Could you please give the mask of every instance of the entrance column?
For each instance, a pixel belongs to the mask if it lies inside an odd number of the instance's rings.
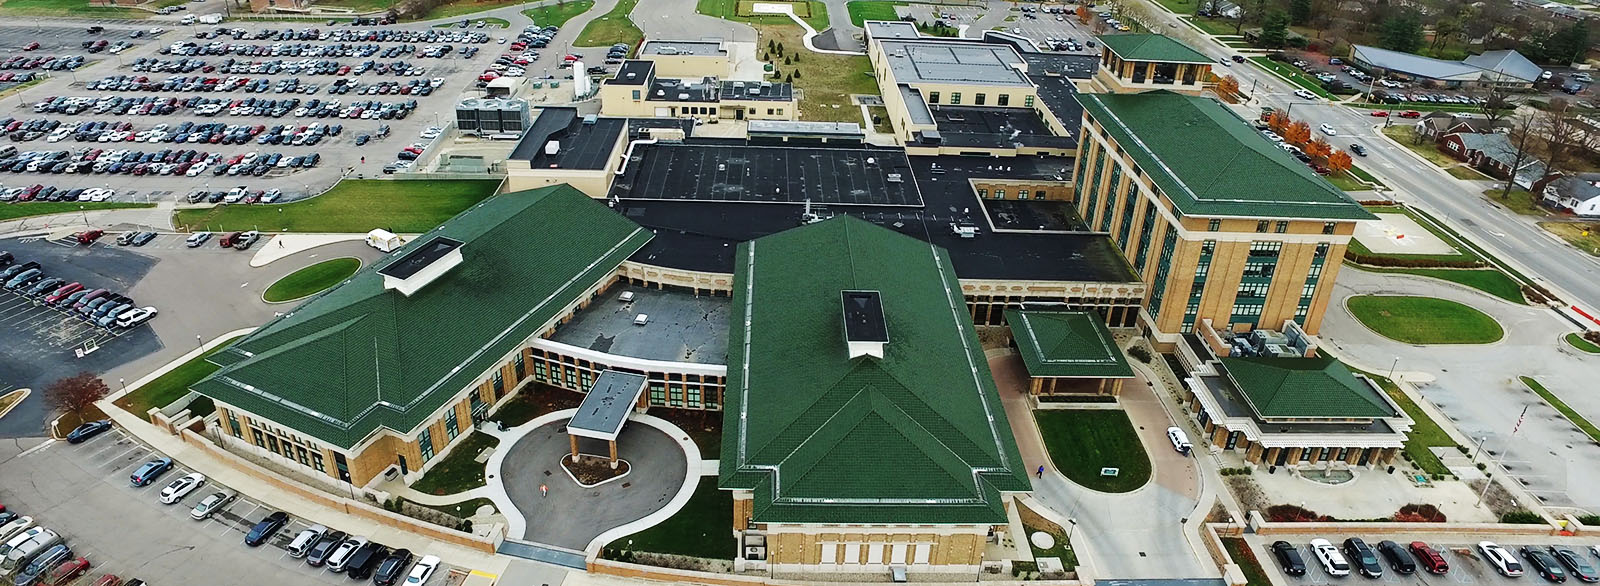
[[[610,465],[612,469],[617,469],[619,465],[618,460],[616,440],[613,439],[608,442],[610,455]]]
[[[577,462],[579,458],[578,437],[575,435],[569,435],[571,450],[570,458],[572,462]]]

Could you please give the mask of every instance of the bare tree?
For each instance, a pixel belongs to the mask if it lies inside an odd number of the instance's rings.
[[[1587,129],[1579,122],[1568,101],[1558,98],[1551,101],[1549,109],[1540,114],[1539,128],[1548,153],[1547,168],[1553,172],[1562,170],[1567,163],[1574,159],[1586,141]]]
[[[1477,103],[1477,110],[1489,121],[1491,128],[1508,114],[1515,109],[1515,105],[1511,101],[1509,90],[1504,86],[1490,82],[1484,82],[1479,84],[1474,92]]]
[[[1531,138],[1536,134],[1534,129],[1535,117],[1526,115],[1519,115],[1513,122],[1511,130],[1510,139],[1515,149],[1513,158],[1501,196],[1502,199],[1506,199],[1515,185],[1517,172],[1528,155],[1528,149]]]
[[[95,375],[89,372],[82,372],[76,375],[58,380],[47,388],[45,392],[47,403],[54,409],[76,414],[106,396],[110,388]]]

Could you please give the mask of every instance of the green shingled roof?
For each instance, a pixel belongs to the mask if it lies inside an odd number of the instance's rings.
[[[1344,363],[1326,356],[1309,358],[1225,357],[1220,360],[1225,373],[1259,417],[1266,419],[1278,418],[1380,418],[1397,416],[1392,407],[1372,386],[1355,376]]]
[[[1161,90],[1137,94],[1078,94],[1088,116],[1104,129],[1185,215],[1360,220],[1375,219],[1353,199],[1260,135],[1255,129],[1216,100]]]
[[[1035,377],[1067,377],[1126,378],[1134,376],[1131,368],[1099,315],[1091,312],[1006,310],[1005,316],[1029,375]]]
[[[1201,63],[1213,63],[1212,59],[1181,42],[1164,35],[1154,34],[1116,34],[1098,37],[1104,46],[1114,52],[1124,60],[1135,61]]]
[[[729,338],[729,369],[719,483],[722,488],[752,490],[756,522],[825,523],[1004,523],[1006,518],[999,491],[1027,491],[1031,487],[947,254],[940,248],[853,217],[842,216],[740,244],[735,260],[734,325]],[[879,291],[888,337],[882,357],[849,357],[843,328],[841,290]]]
[[[350,449],[381,426],[406,434],[462,390],[477,384],[484,373],[539,330],[588,287],[608,277],[624,259],[644,245],[652,234],[569,186],[561,185],[491,197],[352,276],[349,280],[258,329],[211,359],[224,367],[192,387],[196,391],[334,445]],[[439,236],[461,241],[462,262],[409,296],[385,288],[379,270]]]

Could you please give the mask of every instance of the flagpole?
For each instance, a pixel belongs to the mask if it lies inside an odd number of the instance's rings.
[[[1493,483],[1493,471],[1486,471],[1486,482],[1478,497],[1477,506],[1481,506],[1489,488]],[[1515,436],[1524,420],[1528,409],[1526,404],[1513,428],[1511,435]],[[1479,449],[1480,454],[1484,449],[1485,440],[1480,442]],[[1495,457],[1491,452],[1490,463],[1492,467],[1495,463]]]

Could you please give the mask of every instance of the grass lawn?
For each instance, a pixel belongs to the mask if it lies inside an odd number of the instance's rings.
[[[1239,567],[1247,579],[1247,586],[1271,586],[1271,582],[1263,567],[1245,540],[1238,537],[1222,537],[1221,541],[1229,556]]]
[[[723,19],[757,25],[789,25],[794,22],[786,15],[758,14],[751,11],[753,0],[697,0],[696,9],[698,13]],[[819,0],[806,0],[802,2],[785,2],[774,0],[781,3],[804,4],[803,8],[796,8],[796,14],[819,32],[831,27],[825,4]],[[803,45],[797,45],[797,49],[803,49]],[[764,49],[765,43],[758,46]]]
[[[1414,268],[1377,267],[1351,264],[1354,269],[1370,272],[1410,274],[1440,279],[1453,282],[1477,289],[1514,303],[1526,305],[1527,301],[1522,294],[1520,285],[1502,272],[1493,268],[1477,269]]]
[[[1375,177],[1358,166],[1352,165],[1348,172],[1358,178],[1367,182],[1375,184],[1379,186],[1383,186],[1383,183]]]
[[[1235,24],[1232,20],[1196,17],[1187,19],[1197,27],[1208,34],[1218,36],[1230,36],[1237,35]]]
[[[889,134],[893,132],[892,124],[889,119],[886,107],[880,106],[870,106],[867,108],[868,114],[871,118],[867,121],[873,128],[877,132]]]
[[[429,508],[463,519],[469,518],[476,514],[478,509],[486,505],[497,510],[489,498],[479,497],[455,503],[443,505],[425,505],[412,501],[412,504]]]
[[[634,534],[617,539],[607,546],[607,550],[627,550],[680,555],[712,559],[730,559],[736,554],[737,544],[732,535],[732,492],[717,489],[717,477],[700,477],[698,485],[684,508],[660,524]]]
[[[1600,256],[1600,225],[1568,222],[1539,222],[1540,227],[1556,235],[1575,247],[1592,255]]]
[[[1361,182],[1350,172],[1342,172],[1335,175],[1330,175],[1326,177],[1329,182],[1344,191],[1361,191],[1373,189],[1371,187]]]
[[[907,4],[906,3],[890,0],[857,0],[846,3],[847,8],[852,24],[858,27],[862,26],[865,21],[872,20],[900,20],[894,6]]]
[[[1438,229],[1410,208],[1402,206],[1372,206],[1367,209],[1375,214],[1388,213],[1405,213],[1425,229],[1457,251],[1449,254],[1401,254],[1375,253],[1357,239],[1351,239],[1348,250],[1354,255],[1402,259],[1426,260],[1440,262],[1483,262],[1482,258],[1472,252],[1456,235]]]
[[[416,20],[430,20],[446,18],[454,18],[490,10],[523,4],[526,0],[455,0],[432,8]],[[509,22],[502,26],[509,27]]]
[[[1446,172],[1457,179],[1468,180],[1491,180],[1492,178],[1470,167],[1464,166],[1454,166],[1446,169]]]
[[[1026,535],[1030,536],[1037,532],[1043,532],[1050,535],[1054,538],[1054,545],[1049,549],[1040,548],[1029,541],[1029,546],[1035,559],[1042,557],[1055,557],[1060,558],[1065,569],[1069,571],[1075,568],[1077,564],[1075,553],[1070,543],[1069,530],[1047,519],[1025,506],[1017,502],[1018,513]]]
[[[1034,414],[1047,450],[1055,467],[1074,482],[1089,488],[1106,492],[1128,492],[1143,486],[1151,475],[1151,465],[1139,439],[1126,414],[1119,410],[1038,410]],[[1100,471],[1106,467],[1120,468],[1118,476],[1101,476]]]
[[[25,391],[19,389],[0,396],[0,417],[6,413],[18,402],[24,397]]]
[[[11,16],[91,17],[104,18],[132,18],[141,19],[150,17],[154,13],[143,10],[113,7],[93,4],[88,0],[5,0],[0,5],[0,15]]]
[[[594,0],[575,0],[561,4],[547,4],[543,6],[525,10],[521,12],[532,20],[536,26],[563,26],[568,20],[586,12],[594,6]]]
[[[1551,392],[1535,379],[1528,376],[1518,376],[1519,380],[1526,385],[1587,435],[1594,441],[1600,442],[1600,429],[1574,410]]]
[[[487,420],[492,423],[502,424],[507,427],[517,427],[543,414],[565,409],[578,407],[581,403],[583,395],[575,392],[535,382],[525,386],[511,399],[497,409]]]
[[[52,214],[82,211],[79,209],[94,211],[112,209],[147,208],[154,207],[154,204],[143,203],[95,202],[20,202],[0,205],[0,221]]]
[[[1168,10],[1181,15],[1193,15],[1198,8],[1198,4],[1196,0],[1157,0],[1157,3]]]
[[[1377,110],[1388,110],[1392,111],[1415,110],[1425,112],[1435,111],[1465,113],[1480,113],[1481,109],[1477,105],[1463,104],[1445,104],[1426,102],[1401,102],[1396,104],[1351,103],[1347,104],[1352,107]],[[1391,128],[1397,127],[1397,124]]]
[[[1404,446],[1404,450],[1418,467],[1430,475],[1436,474],[1449,475],[1449,470],[1430,449],[1434,447],[1454,448],[1459,445],[1407,395],[1388,378],[1368,372],[1357,371],[1376,382],[1386,393],[1415,422]]]
[[[1485,198],[1520,215],[1543,217],[1551,216],[1550,212],[1536,202],[1532,194],[1525,190],[1514,187],[1503,199],[1501,195],[1504,191],[1502,186],[1482,192]]]
[[[395,4],[395,0],[318,0],[317,6],[349,9],[357,13],[363,13],[387,10]]]
[[[1600,346],[1593,343],[1576,333],[1569,333],[1564,338],[1567,343],[1584,352],[1595,354],[1600,354]]]
[[[205,361],[206,357],[221,351],[233,343],[237,338],[226,341],[198,357],[190,360],[131,392],[116,400],[115,404],[141,418],[145,418],[149,409],[164,407],[188,394],[190,386],[219,369],[217,365]]]
[[[582,47],[595,47],[608,46],[621,43],[633,46],[641,42],[644,37],[643,33],[628,16],[637,4],[639,0],[619,0],[611,11],[589,22],[575,40],[574,45]]]
[[[1454,301],[1427,297],[1376,295],[1359,295],[1348,299],[1347,304],[1352,314],[1367,327],[1384,336],[1397,341],[1414,344],[1478,344],[1495,342],[1504,336],[1503,328],[1493,318],[1474,308]]]
[[[787,79],[791,74],[798,73],[791,83],[805,94],[801,105],[801,119],[809,121],[860,122],[860,109],[850,102],[850,94],[879,94],[868,57],[862,56],[818,54],[805,51],[800,27],[791,24],[786,26],[754,25],[758,32],[758,51],[764,53],[769,41],[782,44],[790,56],[801,55],[801,61],[783,66],[781,58],[774,58],[776,69],[784,76],[773,80]]]
[[[1423,157],[1438,167],[1452,167],[1458,165],[1459,161],[1438,150],[1434,143],[1425,139],[1419,144],[1416,140],[1415,127],[1408,125],[1403,126],[1392,126],[1381,130],[1385,135]]]
[[[360,259],[346,257],[327,260],[300,269],[280,279],[268,287],[263,296],[267,302],[283,302],[304,298],[327,289],[354,274],[361,266]]]
[[[458,493],[485,485],[485,463],[475,461],[479,453],[485,449],[497,446],[500,440],[488,434],[473,432],[465,438],[421,478],[412,484],[410,488],[426,494],[445,495]]]
[[[1321,87],[1321,82],[1312,77],[1306,76],[1298,69],[1290,65],[1274,61],[1265,56],[1248,57],[1249,61],[1264,69],[1304,88],[1321,97],[1332,100],[1337,98]]]
[[[397,233],[420,233],[428,230],[493,194],[501,180],[400,181],[386,180],[344,180],[326,193],[308,200],[280,205],[238,205],[178,210],[173,221],[180,230],[195,231],[259,230],[277,232],[334,233],[364,233],[375,228],[384,228]]]

